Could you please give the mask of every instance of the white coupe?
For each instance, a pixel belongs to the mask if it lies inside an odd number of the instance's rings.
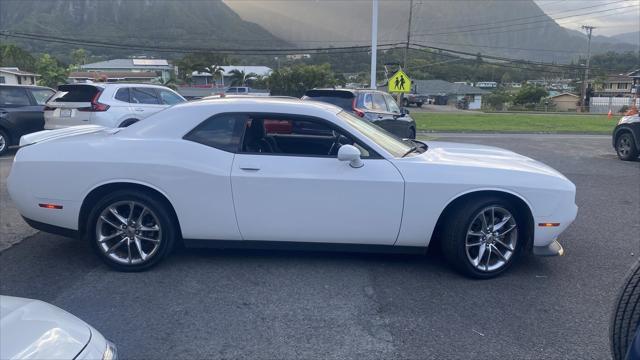
[[[399,140],[383,130],[332,105],[281,98],[234,98],[201,101],[176,105],[128,128],[106,129],[92,125],[35,133],[23,137],[8,179],[8,191],[25,220],[35,229],[88,239],[100,258],[118,270],[137,271],[149,268],[167,256],[178,242],[199,247],[253,247],[278,246],[348,250],[355,249],[400,252],[422,252],[432,243],[438,242],[451,265],[466,276],[488,279],[505,271],[523,254],[562,255],[563,250],[556,238],[576,219],[575,185],[559,172],[535,160],[499,148],[451,143]]]

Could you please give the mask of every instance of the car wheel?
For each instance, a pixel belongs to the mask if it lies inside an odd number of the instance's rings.
[[[423,106],[423,103],[419,102],[421,103],[417,103],[416,105],[419,109],[420,108]]]
[[[0,155],[2,155],[6,152],[8,151],[9,143],[9,138],[7,134],[4,131],[0,130]]]
[[[619,135],[616,141],[616,148],[617,156],[622,160],[626,161],[635,159],[638,155],[638,150],[636,146],[635,142],[631,133],[626,132],[620,135]]]
[[[157,199],[142,192],[124,190],[111,193],[103,198],[96,204],[88,218],[87,235],[95,252],[107,264],[118,271],[140,271],[145,270],[155,265],[170,253],[176,236],[176,227],[172,217],[165,204]]]
[[[618,360],[627,359],[626,355],[629,348],[640,325],[640,262],[637,262],[628,274],[621,289],[618,294],[617,299],[610,326],[610,337],[612,356],[614,360]]]
[[[409,139],[416,139],[416,130],[414,128],[410,128],[409,131]]]
[[[403,102],[403,106],[405,107],[409,107],[410,103],[409,103],[408,99],[404,99]]]
[[[483,279],[495,277],[507,270],[519,256],[525,245],[525,230],[524,221],[515,207],[505,200],[495,197],[485,197],[465,202],[448,213],[450,218],[446,219],[442,233],[442,245],[443,253],[453,268],[466,276]]]
[[[124,127],[127,127],[139,121],[140,120],[134,119],[128,119],[124,121],[118,126],[122,128]]]

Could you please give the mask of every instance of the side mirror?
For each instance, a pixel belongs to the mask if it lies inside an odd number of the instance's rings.
[[[339,148],[337,156],[338,160],[343,161],[349,161],[351,167],[355,168],[359,168],[365,165],[364,164],[361,159],[361,153],[359,149],[352,145],[343,145]]]
[[[401,110],[401,112],[402,116],[410,114],[409,108],[408,110],[406,107],[403,107]]]

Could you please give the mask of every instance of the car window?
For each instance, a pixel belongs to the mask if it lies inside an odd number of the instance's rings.
[[[316,93],[310,95],[306,95],[302,98],[305,100],[310,100],[323,102],[335,105],[343,109],[351,111],[353,107],[353,96],[346,97],[344,96],[331,96],[331,94],[314,94]]]
[[[365,147],[358,143],[347,133],[333,127],[321,119],[302,117],[291,115],[272,115],[250,114],[242,146],[242,151],[248,153],[294,156],[336,157],[340,146],[348,144],[360,147],[363,158],[369,157],[370,153]]]
[[[364,95],[363,106],[366,109],[371,110],[375,109],[373,107],[373,103],[372,94],[368,93]]]
[[[226,92],[227,93],[237,93],[237,88],[228,88]]]
[[[138,104],[161,104],[157,96],[155,89],[151,88],[131,88],[131,102]]]
[[[401,113],[400,109],[396,102],[391,95],[387,94],[385,94],[384,97],[386,100],[386,102],[390,112],[394,113],[399,114]]]
[[[378,111],[384,112],[388,112],[387,104],[386,103],[384,98],[382,94],[377,93],[373,93],[375,94],[372,94],[373,102],[373,110]]]
[[[238,88],[237,91],[239,93],[243,93],[247,92],[247,88]]]
[[[46,104],[47,101],[55,92],[49,89],[31,89],[31,92],[36,101],[37,105],[42,105]]]
[[[172,105],[184,102],[184,101],[181,97],[177,95],[172,92],[165,90],[159,90],[160,96],[162,103],[163,104],[168,105]]]
[[[399,157],[403,156],[406,152],[410,150],[412,146],[405,142],[399,140],[399,139],[388,133],[379,127],[367,121],[357,117],[347,112],[342,111],[337,115],[347,122],[354,129],[371,140],[394,156]]]
[[[121,101],[129,103],[130,101],[130,89],[127,87],[123,88],[121,88],[116,92],[115,99]]]
[[[58,91],[54,96],[51,101],[58,102],[91,102],[95,95],[104,89],[100,87],[89,85],[60,85],[58,88]]]
[[[22,88],[0,87],[0,104],[3,106],[26,106],[31,105],[30,99],[26,91]]]
[[[220,114],[212,117],[204,121],[185,136],[184,139],[195,142],[229,152],[237,152],[238,150],[244,127],[247,121],[248,116],[241,114]]]

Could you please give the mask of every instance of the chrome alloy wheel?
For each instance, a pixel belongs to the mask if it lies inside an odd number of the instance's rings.
[[[5,149],[7,146],[7,141],[2,133],[0,133],[0,153],[2,153]]]
[[[626,136],[621,136],[619,140],[618,141],[618,152],[621,156],[625,157],[629,156],[629,155],[631,151],[631,141],[630,137]]]
[[[152,258],[157,252],[160,246],[162,235],[160,223],[156,214],[143,204],[133,201],[120,201],[110,205],[104,209],[98,218],[96,228],[96,239],[99,248],[107,257],[121,264],[141,264]]]
[[[503,267],[515,253],[518,237],[517,228],[517,224],[512,214],[505,208],[498,206],[489,206],[476,213],[468,229],[465,244],[467,257],[471,264],[477,269],[481,271],[488,272],[497,270]]]

